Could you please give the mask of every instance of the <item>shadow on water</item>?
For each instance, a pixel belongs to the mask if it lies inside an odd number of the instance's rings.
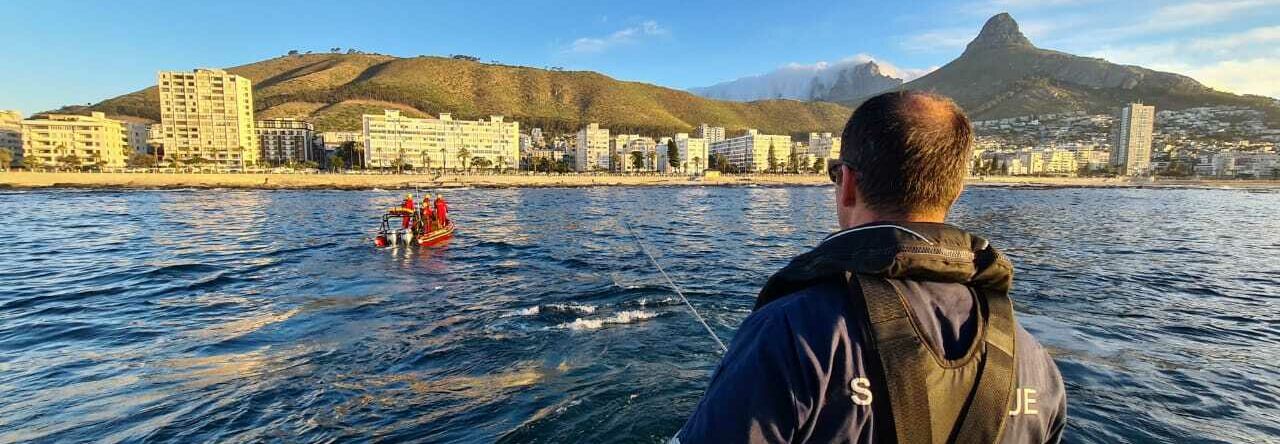
[[[355,438],[439,442],[661,442],[678,428],[695,405],[716,362],[716,348],[636,247],[618,220],[626,217],[722,338],[731,338],[767,276],[832,230],[829,189],[690,187],[475,190],[448,193],[461,230],[444,248],[373,250],[367,242],[381,209],[397,203],[397,192],[271,191],[171,191],[137,192],[57,190],[5,193],[0,202],[0,223],[17,234],[0,243],[0,441],[341,441]],[[1280,280],[1280,196],[1217,190],[971,190],[963,195],[952,222],[986,235],[1012,257],[1017,268],[1014,295],[1021,320],[1053,353],[1068,382],[1071,442],[1162,441],[1257,441],[1280,435],[1276,357],[1280,355],[1280,315],[1275,306]]]

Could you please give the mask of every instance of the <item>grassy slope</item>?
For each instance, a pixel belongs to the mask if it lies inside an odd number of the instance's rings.
[[[775,100],[745,103],[710,100],[680,91],[642,83],[621,81],[593,72],[552,71],[433,57],[399,58],[377,55],[319,54],[281,57],[228,69],[255,82],[255,110],[264,117],[301,117],[315,120],[319,130],[358,129],[360,112],[377,112],[385,106],[417,115],[447,112],[466,119],[500,115],[519,121],[526,127],[541,127],[554,131],[573,131],[588,122],[598,122],[617,132],[635,132],[657,135],[689,130],[703,122],[726,126],[730,131],[754,127],[769,133],[795,133],[811,131],[838,131],[852,111],[838,104]],[[101,102],[91,108],[112,114],[157,119],[157,94],[154,87]]]

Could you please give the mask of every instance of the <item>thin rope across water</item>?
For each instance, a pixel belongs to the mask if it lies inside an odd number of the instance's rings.
[[[727,352],[727,347],[716,334],[706,321],[689,301],[685,296],[680,288],[670,277],[649,251],[646,245],[642,240],[624,219],[620,219],[623,226],[638,244],[641,250],[662,275],[695,317],[702,325],[720,348],[722,352]]]

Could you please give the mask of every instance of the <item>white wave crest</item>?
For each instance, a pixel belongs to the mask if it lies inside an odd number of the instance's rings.
[[[592,314],[597,310],[597,306],[578,304],[548,304],[528,307],[521,309],[515,310],[502,317],[528,316],[535,316],[540,314],[544,310],[551,312],[560,312],[584,314]]]
[[[639,310],[629,310],[619,312],[610,317],[592,319],[580,318],[568,323],[558,325],[554,328],[562,329],[577,330],[591,330],[598,329],[606,325],[624,324],[628,324],[653,318],[658,316],[657,313]]]

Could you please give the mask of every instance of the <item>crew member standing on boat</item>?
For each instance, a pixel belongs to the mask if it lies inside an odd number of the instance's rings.
[[[1061,375],[1049,354],[1017,323],[1009,295],[1013,277],[1012,263],[982,238],[943,222],[962,190],[973,138],[969,120],[950,99],[929,93],[909,91],[882,94],[861,103],[844,128],[839,159],[830,162],[828,172],[834,184],[835,215],[841,229],[770,277],[735,336],[695,411],[671,443],[769,442],[849,443],[1052,443],[1060,441],[1066,419],[1066,396]]]
[[[435,212],[432,207],[430,196],[429,194],[425,194],[421,203],[422,220],[425,228],[423,229],[427,232],[434,231],[437,225],[436,220]]]
[[[447,203],[440,194],[437,194],[435,201],[435,211],[438,222],[441,226],[445,226],[449,224],[447,213],[448,213],[448,207]]]
[[[415,207],[415,202],[414,202],[412,194],[406,194],[403,202],[402,203],[402,207],[409,210],[411,214]],[[402,216],[402,229],[409,229],[412,217],[410,216]]]

